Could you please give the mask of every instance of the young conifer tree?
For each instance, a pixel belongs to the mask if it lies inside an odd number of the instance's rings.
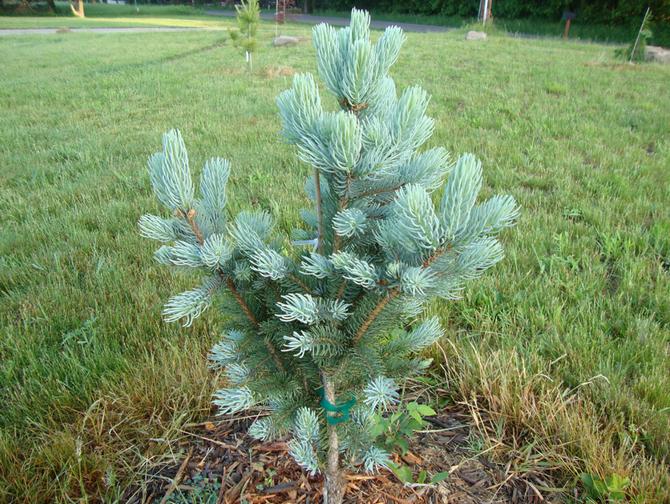
[[[253,54],[256,50],[257,46],[256,34],[260,20],[260,8],[258,0],[241,0],[241,5],[235,5],[238,30],[231,30],[229,33],[235,47],[241,48],[244,52],[247,66],[250,73],[253,69]]]
[[[226,185],[231,171],[227,160],[215,158],[205,163],[196,196],[184,143],[178,131],[168,132],[163,139],[163,150],[149,158],[149,173],[156,196],[169,209],[170,217],[144,215],[139,222],[142,235],[165,243],[154,255],[162,265],[200,269],[204,277],[199,287],[172,297],[165,306],[164,319],[190,325],[210,304],[219,292],[228,328],[210,354],[213,366],[224,371],[227,384],[214,395],[220,414],[232,414],[251,408],[265,412],[249,427],[249,434],[258,439],[289,438],[290,455],[310,474],[325,473],[325,502],[340,503],[344,492],[343,469],[372,471],[388,466],[389,456],[373,433],[374,415],[383,415],[401,401],[399,390],[405,380],[425,370],[429,363],[420,353],[444,335],[437,318],[420,319],[425,305],[435,298],[456,300],[467,281],[475,279],[504,257],[496,233],[513,224],[519,210],[512,196],[495,196],[478,204],[477,197],[482,184],[482,165],[467,153],[453,163],[443,148],[421,149],[433,132],[434,121],[426,115],[428,96],[420,87],[410,87],[398,95],[388,72],[397,57],[405,36],[398,27],[388,28],[374,44],[370,42],[369,14],[353,9],[350,26],[339,30],[321,23],[313,32],[319,74],[341,108],[335,112],[324,111],[316,82],[311,74],[295,75],[292,87],[277,98],[285,138],[297,147],[300,159],[313,168],[305,187],[312,208],[303,211],[304,227],[294,232],[293,241],[273,233],[273,218],[265,211],[244,211],[233,217],[226,212]]]

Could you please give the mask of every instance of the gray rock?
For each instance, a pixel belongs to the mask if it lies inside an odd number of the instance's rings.
[[[487,38],[487,34],[484,32],[472,31],[468,31],[468,32],[465,39],[468,40],[484,40]]]
[[[296,45],[301,42],[301,37],[296,37],[284,35],[281,35],[273,39],[273,44],[275,47],[282,46],[291,46]]]
[[[670,50],[657,46],[647,46],[645,52],[645,57],[647,61],[657,62],[661,63],[670,64]]]

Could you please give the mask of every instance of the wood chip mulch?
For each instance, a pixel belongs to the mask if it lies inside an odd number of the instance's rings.
[[[176,449],[178,462],[154,468],[143,487],[128,494],[125,501],[132,504],[155,503],[165,504],[195,502],[206,504],[229,504],[236,503],[261,504],[292,503],[316,504],[322,502],[322,476],[308,477],[288,453],[286,442],[263,443],[252,439],[245,433],[253,419],[245,418],[239,419],[231,418],[223,421],[218,419],[191,427]],[[450,473],[446,479],[435,485],[404,485],[389,471],[373,475],[361,473],[348,475],[345,502],[370,504],[385,503],[447,503],[452,504],[547,502],[541,495],[537,497],[527,485],[521,490],[510,482],[500,467],[468,450],[469,427],[467,414],[456,410],[428,419],[432,425],[412,440],[409,452],[396,462],[410,466],[416,475],[423,469],[429,476],[445,471]]]

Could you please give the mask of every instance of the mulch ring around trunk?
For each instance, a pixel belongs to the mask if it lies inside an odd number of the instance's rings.
[[[293,503],[316,504],[322,502],[323,479],[320,475],[310,477],[292,460],[285,442],[260,442],[249,437],[246,432],[253,418],[245,417],[211,421],[191,428],[176,448],[178,462],[153,469],[143,490],[127,495],[126,501],[135,504],[152,502],[164,504],[220,504],[239,503],[258,504]],[[389,470],[371,476],[364,473],[347,475],[346,503],[456,503],[460,504],[541,502],[545,500],[529,486],[520,489],[518,483],[512,484],[502,468],[475,454],[469,448],[469,415],[456,409],[429,419],[432,427],[416,435],[410,445],[410,452],[401,458],[394,454],[396,462],[410,467],[416,475],[423,470],[430,476],[443,472],[450,473],[443,481],[432,485],[405,485]]]

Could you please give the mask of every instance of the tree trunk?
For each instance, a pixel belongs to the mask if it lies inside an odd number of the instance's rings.
[[[70,2],[70,7],[72,11],[75,16],[83,18],[85,17],[84,8],[84,1],[82,0],[75,0],[74,4]]]
[[[339,465],[339,445],[337,431],[335,425],[328,424],[328,446],[327,463],[325,475],[324,494],[324,504],[342,504],[345,490],[345,480]],[[334,387],[332,381],[323,374],[322,378],[324,390],[324,395],[327,401],[332,404],[336,404],[336,399]]]
[[[479,19],[484,21],[489,20],[492,16],[492,6],[493,0],[480,0],[479,11]]]

